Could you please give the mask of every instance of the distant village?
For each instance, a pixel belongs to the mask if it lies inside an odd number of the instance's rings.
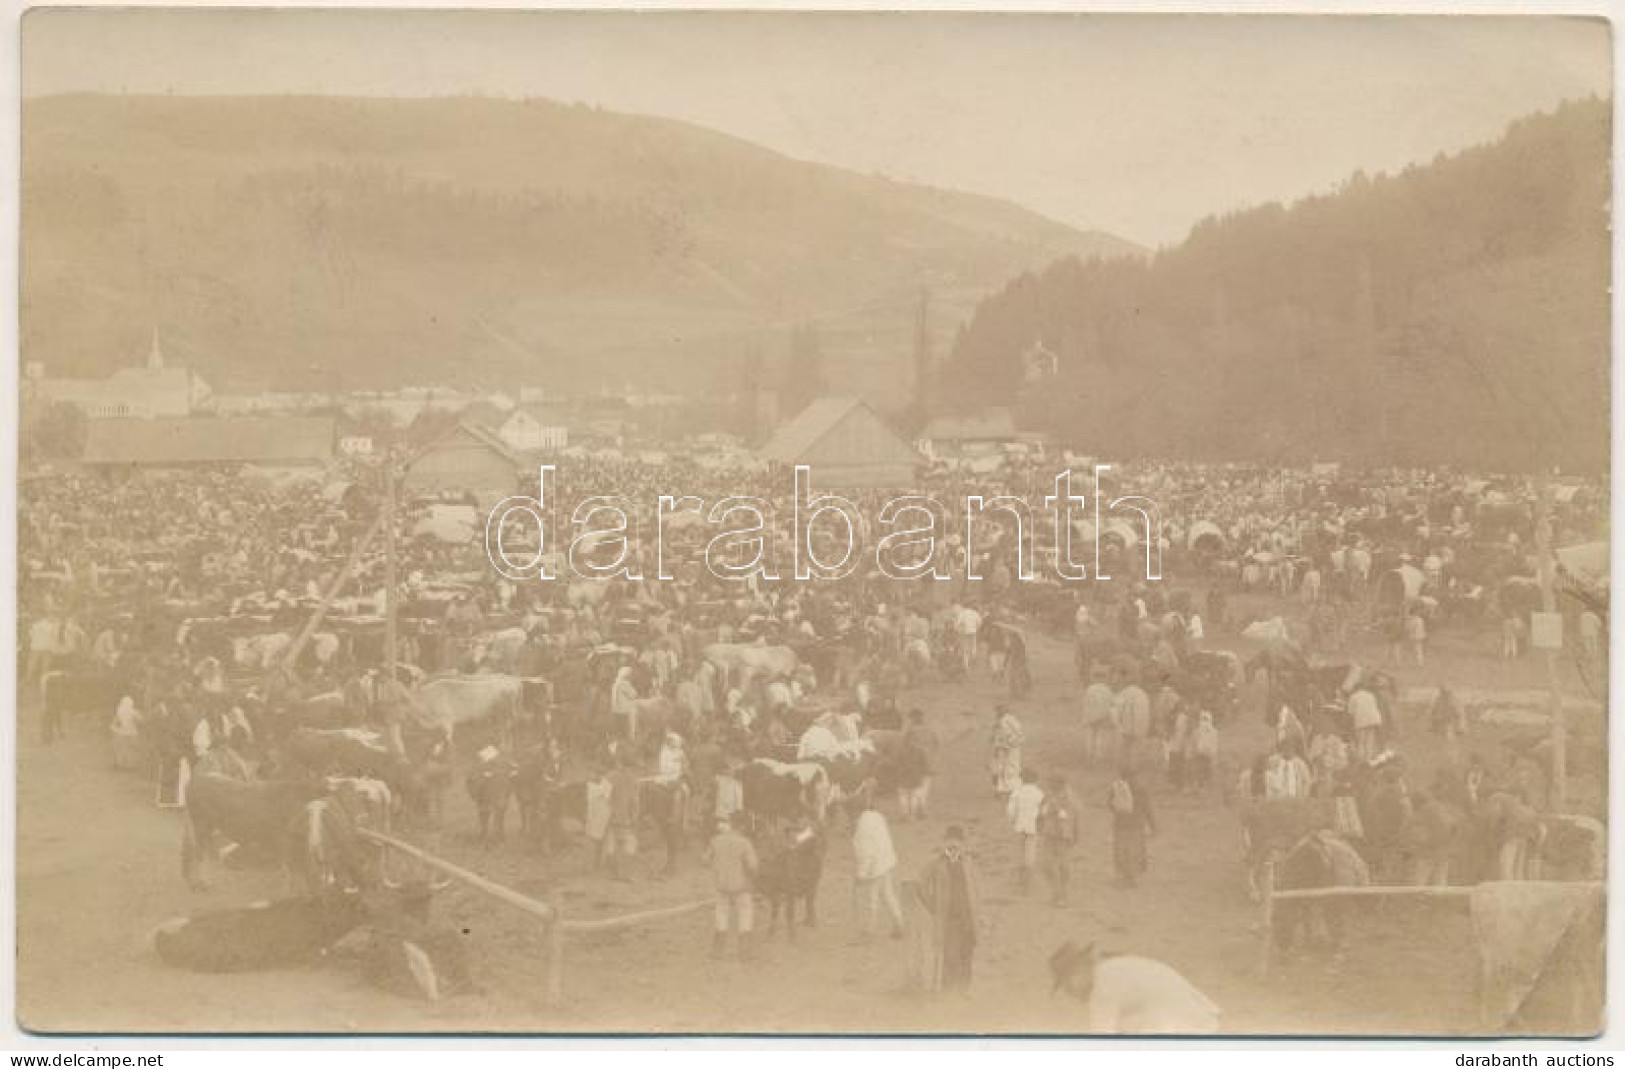
[[[426,493],[459,492],[483,499],[505,496],[538,463],[588,457],[662,463],[675,451],[702,467],[717,470],[759,468],[774,464],[812,464],[825,487],[901,486],[932,468],[987,474],[1046,455],[1043,436],[1019,431],[1013,411],[1004,407],[920,419],[910,428],[857,397],[819,397],[795,413],[779,413],[772,393],[755,399],[748,419],[740,420],[737,403],[624,389],[565,397],[525,385],[512,392],[421,386],[384,390],[218,393],[195,371],[167,360],[156,331],[144,359],[100,379],[55,378],[38,361],[25,366],[22,387],[24,427],[71,413],[73,425],[48,436],[24,434],[24,464],[47,462],[123,474],[214,466],[287,474],[322,471],[339,464],[372,464],[391,448],[410,454],[416,489]]]

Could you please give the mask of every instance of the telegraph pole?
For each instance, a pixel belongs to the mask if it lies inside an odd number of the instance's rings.
[[[392,433],[385,449],[383,466],[384,492],[382,511],[385,541],[385,618],[384,659],[385,699],[391,714],[388,719],[390,740],[396,752],[404,755],[404,743],[399,724],[400,710],[395,706],[401,690],[397,674],[398,656],[397,629],[397,572],[396,475],[394,459],[393,438]]]
[[[384,485],[383,511],[386,554],[385,559],[385,643],[384,655],[386,678],[393,689],[397,677],[396,673],[398,661],[396,595],[397,569],[395,500],[396,496],[393,447],[392,443],[386,446],[383,465]]]
[[[1551,738],[1552,760],[1550,803],[1554,811],[1563,812],[1566,801],[1566,752],[1567,736],[1564,704],[1560,688],[1558,664],[1559,645],[1548,642],[1543,650],[1549,691],[1548,701]],[[1537,476],[1537,510],[1535,526],[1535,544],[1543,613],[1550,616],[1557,613],[1555,582],[1555,555],[1552,543],[1552,492],[1546,472],[1543,468]]]

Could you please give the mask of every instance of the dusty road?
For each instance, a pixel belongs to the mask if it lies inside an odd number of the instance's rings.
[[[1219,797],[1179,798],[1159,790],[1161,833],[1153,842],[1149,878],[1135,891],[1112,886],[1103,770],[1085,767],[1079,755],[1078,698],[1068,647],[1030,632],[1036,690],[1015,708],[1029,731],[1028,764],[1067,772],[1088,807],[1070,909],[1055,909],[1040,892],[1026,899],[1015,892],[1016,849],[983,774],[990,714],[1002,691],[981,671],[963,685],[930,684],[909,695],[948,741],[929,822],[893,825],[905,877],[918,868],[949,822],[966,824],[987,894],[991,926],[979,950],[972,997],[926,1002],[907,994],[901,943],[854,943],[846,829],[836,831],[819,901],[822,924],[791,945],[781,937],[744,964],[708,958],[708,915],[702,912],[613,935],[575,938],[567,949],[564,1005],[543,1007],[541,934],[531,919],[463,890],[448,891],[438,907],[469,939],[487,993],[426,1005],[368,989],[342,946],[318,968],[251,975],[201,977],[166,968],[151,949],[152,929],[191,908],[249,903],[281,892],[281,876],[265,871],[224,872],[215,891],[194,895],[179,875],[180,814],[154,808],[150,785],[111,770],[105,735],[84,723],[68,744],[44,749],[34,742],[33,708],[24,699],[18,801],[19,1003],[22,1026],[41,1031],[176,1032],[374,1031],[599,1032],[1076,1032],[1082,1007],[1050,994],[1045,959],[1064,937],[1075,936],[1163,959],[1179,969],[1223,1007],[1225,1030],[1240,1033],[1449,1033],[1474,1031],[1474,953],[1464,906],[1441,903],[1376,906],[1358,921],[1353,951],[1336,972],[1325,960],[1291,961],[1259,977],[1256,911],[1243,890],[1237,813]],[[606,915],[705,897],[708,882],[695,846],[671,880],[657,879],[653,856],[630,884],[590,874],[579,850],[548,864],[517,846],[484,850],[467,840],[472,815],[459,808],[441,836],[420,840],[425,846],[529,894],[557,894],[572,917]],[[1540,677],[1534,661],[1507,666],[1491,658],[1488,635],[1440,640],[1427,670],[1401,669],[1405,686],[1529,687]],[[1249,689],[1222,745],[1232,766],[1263,746],[1259,692]],[[1402,719],[1402,748],[1425,783],[1439,757],[1417,706]],[[1578,809],[1598,810],[1603,785],[1582,751],[1573,795]],[[1487,728],[1473,742],[1495,757]]]

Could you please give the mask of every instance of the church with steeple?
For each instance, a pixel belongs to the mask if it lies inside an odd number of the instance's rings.
[[[24,391],[47,402],[73,404],[91,418],[148,418],[188,416],[208,408],[212,394],[204,380],[189,369],[167,363],[162,351],[159,334],[155,327],[144,365],[121,368],[105,379],[54,379],[46,377],[40,364],[29,364]]]

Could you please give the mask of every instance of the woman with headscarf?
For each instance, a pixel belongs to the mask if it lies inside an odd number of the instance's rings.
[[[1020,723],[1007,706],[1001,705],[996,708],[992,734],[989,767],[994,792],[999,799],[1004,799],[1020,785],[1022,761],[1021,748],[1024,741],[1024,733]]]
[[[657,766],[656,781],[664,783],[674,783],[683,779],[688,771],[686,754],[682,737],[678,733],[667,731],[657,758]]]
[[[1276,749],[1284,749],[1291,745],[1303,746],[1307,744],[1307,734],[1301,722],[1294,711],[1288,706],[1283,704],[1278,711],[1274,723],[1274,736]]]

